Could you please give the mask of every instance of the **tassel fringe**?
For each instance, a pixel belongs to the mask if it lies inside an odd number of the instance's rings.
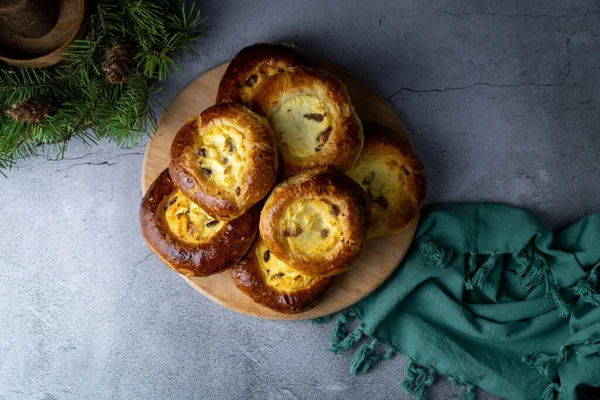
[[[520,276],[521,277],[526,274],[529,268],[529,261],[526,254],[523,252],[516,252],[512,254],[512,256],[513,260],[521,267],[517,270],[518,276]]]
[[[470,384],[470,385],[467,386],[467,390],[463,399],[464,400],[475,400],[475,386]]]
[[[575,289],[575,293],[581,297],[585,301],[596,306],[600,306],[600,295],[597,290],[598,288],[598,268],[600,267],[600,263],[593,267],[587,279],[579,281]]]
[[[463,385],[463,384],[459,377],[458,377],[454,375],[448,375],[447,377],[450,382],[455,386],[459,386]]]
[[[533,244],[532,247],[532,261],[529,262],[527,255],[523,252],[513,254],[513,259],[520,267],[517,272],[519,276],[523,278],[522,287],[526,290],[530,290],[544,281],[546,296],[552,298],[561,316],[566,318],[570,315],[570,310],[566,303],[560,294],[558,285],[550,282],[551,274],[550,268],[544,254],[539,251]]]
[[[476,254],[477,253],[469,253],[468,269],[465,275],[466,276],[473,274],[477,269]]]
[[[343,335],[335,335],[336,339],[334,342],[333,337],[330,347],[330,351],[335,354],[341,353],[351,348],[355,344],[359,342],[363,336],[364,330],[364,325],[361,323],[350,333],[342,339],[338,340]]]
[[[562,390],[560,386],[556,383],[550,383],[544,390],[542,394],[539,398],[539,400],[554,400],[554,392],[561,392]]]
[[[495,266],[498,259],[498,254],[492,253],[484,263],[477,269],[475,261],[475,255],[471,254],[469,261],[469,270],[465,278],[464,283],[467,290],[472,290],[476,287],[482,289],[487,284],[486,279],[491,271]],[[468,274],[473,272],[473,264],[475,264],[476,271],[472,276],[468,276]]]
[[[463,400],[475,400],[475,392],[476,386],[472,384],[468,383],[466,383],[463,381],[458,377],[454,375],[448,375],[447,377],[450,382],[455,386],[462,386],[466,385],[467,388],[465,394],[463,398]]]
[[[539,400],[554,400],[556,392],[562,392],[561,386],[553,381],[556,377],[559,366],[567,361],[568,355],[567,346],[580,345],[575,354],[578,362],[591,355],[600,355],[600,335],[584,341],[570,342],[560,347],[558,354],[532,353],[522,358],[523,362],[551,381],[540,395]],[[517,274],[524,279],[521,284],[526,291],[544,282],[546,297],[552,297],[561,316],[566,317],[571,313],[569,307],[561,295],[558,282],[554,280],[545,256],[532,243],[532,254],[530,258],[526,252],[513,253],[512,257],[519,267]],[[365,338],[364,325],[360,323],[349,333],[345,327],[358,316],[352,308],[339,313],[332,335],[330,349],[335,355],[348,350]],[[413,396],[417,400],[424,400],[426,390],[434,383],[435,369],[416,366],[412,359],[408,359],[406,370],[406,379],[399,383],[406,393]],[[378,361],[390,359],[396,352],[391,346],[386,352],[376,351],[376,347],[381,343],[374,339],[369,343],[364,343],[357,348],[351,361],[349,371],[352,376],[366,372]],[[486,261],[481,266],[477,266],[477,255],[469,252],[468,265],[464,280],[466,289],[483,288],[487,283],[487,278],[498,262],[499,254],[491,253]],[[587,278],[580,280],[573,291],[587,302],[600,307],[599,263],[592,268]],[[427,241],[419,243],[423,256],[431,267],[446,268],[454,255],[453,250],[440,248],[433,242]],[[463,400],[475,400],[475,385],[462,381],[456,376],[451,375],[447,377],[455,386],[468,385]],[[331,321],[332,314],[311,320],[314,325]]]
[[[454,254],[452,250],[440,248],[434,243],[430,241],[424,241],[419,243],[420,248],[423,256],[427,259],[428,264],[433,267],[441,268],[445,268],[451,260]]]
[[[570,315],[570,310],[566,303],[562,297],[559,292],[560,288],[556,285],[550,285],[549,288],[550,294],[554,301],[554,302],[558,309],[559,313],[562,317],[566,318]]]
[[[331,345],[330,350],[335,353],[334,348],[337,349],[346,338],[348,335],[345,330],[345,325],[355,318],[356,318],[356,312],[352,309],[348,309],[338,313],[338,320],[336,321],[336,325],[332,333],[331,340]]]
[[[584,342],[581,346],[576,352],[576,358],[579,363],[586,357],[593,354],[600,354],[600,337],[596,337],[591,339]]]
[[[315,325],[316,325],[329,322],[332,319],[333,315],[324,315],[326,316],[319,317],[312,319],[312,324]]]
[[[600,306],[600,294],[598,294],[594,288],[590,285],[589,280],[580,280],[577,285],[575,289],[575,293],[581,297],[585,301],[596,306]]]
[[[469,252],[468,267],[467,271],[465,274],[463,280],[464,285],[467,290],[472,290],[474,287],[469,277],[477,271],[477,268],[476,253],[471,252],[470,254]]]
[[[356,351],[351,361],[349,372],[352,376],[356,376],[358,374],[362,374],[368,371],[372,365],[382,360],[387,360],[391,358],[395,352],[392,348],[388,349],[385,353],[378,353],[374,352],[375,348],[379,342],[376,340],[372,340],[372,342],[368,344],[362,344]]]
[[[595,354],[600,355],[600,336],[596,336],[583,342],[571,342],[561,347],[556,355],[550,355],[542,353],[535,354],[533,353],[522,358],[522,361],[527,364],[530,368],[536,369],[540,374],[552,381],[557,377],[556,371],[559,366],[567,361],[568,353],[567,346],[572,346],[580,344],[579,349],[575,352],[577,361],[580,362],[587,356]],[[554,400],[554,391],[561,392],[561,386],[555,383],[550,383],[539,398],[541,400]]]
[[[415,400],[425,400],[425,390],[432,385],[434,381],[434,373],[433,369],[426,369],[421,367],[417,367],[411,359],[409,359],[406,368],[406,379],[400,384],[407,395],[415,396]]]
[[[556,377],[556,370],[560,364],[566,362],[567,358],[567,347],[562,345],[557,355],[550,355],[542,353],[535,354],[535,353],[530,354],[522,358],[522,361],[527,364],[531,368],[536,369],[539,373],[551,380]]]
[[[513,258],[520,267],[517,272],[520,277],[523,277],[522,285],[525,290],[529,290],[538,285],[545,278],[549,268],[547,261],[543,255],[534,246],[532,257],[533,259],[531,263],[524,251],[517,254],[513,254]]]
[[[347,332],[345,328],[347,324],[357,317],[356,312],[352,309],[339,312],[337,321],[331,337],[330,350],[333,354],[338,354],[348,350],[356,344],[365,336],[364,331],[364,324],[360,323],[352,332]],[[396,351],[391,347],[385,352],[376,352],[375,349],[379,342],[374,339],[370,342],[361,345],[357,348],[351,361],[349,370],[351,375],[354,376],[367,372],[374,364],[382,360],[386,360],[391,358]]]

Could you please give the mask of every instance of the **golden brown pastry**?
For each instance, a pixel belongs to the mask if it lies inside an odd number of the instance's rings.
[[[233,58],[221,80],[216,99],[216,103],[235,102],[250,106],[255,91],[267,77],[291,67],[302,66],[311,66],[312,62],[306,57],[299,53],[292,47],[280,44],[258,43],[243,49]]]
[[[368,237],[388,236],[400,232],[411,224],[418,216],[426,195],[426,179],[424,167],[409,144],[400,140],[388,128],[376,123],[364,122],[365,141],[363,150],[358,161],[347,173],[367,191],[371,205],[371,216]]]
[[[294,176],[276,186],[268,198],[261,212],[260,221],[260,234],[266,245],[277,258],[290,265],[299,272],[312,276],[332,276],[347,270],[360,253],[365,239],[368,226],[369,210],[367,195],[360,185],[344,174],[334,169],[311,169]]]
[[[314,307],[321,301],[333,282],[333,278],[327,277],[312,277],[298,272],[272,254],[263,241],[258,237],[251,249],[242,261],[230,269],[230,274],[234,283],[240,290],[248,295],[257,303],[282,313],[299,313]]]
[[[197,117],[190,119],[177,133],[172,143],[170,171],[173,180],[185,195],[204,209],[209,215],[224,221],[235,219],[242,215],[254,204],[261,200],[270,190],[277,176],[278,159],[272,131],[267,121],[262,117],[241,105],[232,103],[214,105],[205,110]]]
[[[140,219],[143,236],[150,249],[172,269],[186,276],[207,276],[221,271],[238,262],[251,245],[256,236],[260,210],[260,206],[256,205],[239,218],[227,222],[215,220],[207,214],[197,205],[181,193],[170,178],[169,172],[166,168],[152,184],[143,199],[140,208]]]
[[[286,70],[271,76],[256,90],[252,106],[259,113],[267,117],[274,131],[283,170],[283,176],[287,177],[309,168],[332,166],[345,171],[353,165],[359,156],[363,143],[363,134],[361,124],[354,110],[344,84],[336,77],[325,70],[301,67]]]

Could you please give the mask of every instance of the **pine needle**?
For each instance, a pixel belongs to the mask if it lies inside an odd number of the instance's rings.
[[[63,55],[67,63],[47,69],[15,68],[0,62],[0,173],[13,167],[18,160],[49,153],[58,158],[63,156],[68,140],[76,138],[89,145],[96,144],[99,139],[106,138],[120,146],[135,146],[138,141],[156,129],[156,117],[149,104],[158,104],[152,95],[158,91],[153,86],[154,82],[166,80],[173,71],[180,72],[174,59],[186,53],[195,54],[190,45],[205,32],[200,27],[205,19],[193,4],[187,6],[183,0],[114,0],[101,2],[87,22],[85,38],[74,42]],[[19,123],[5,114],[14,104],[23,102],[28,99],[43,96],[51,97],[59,106],[57,112],[47,117],[40,123]],[[126,82],[121,85],[112,85],[107,82],[102,68],[108,49],[120,42],[126,43],[131,52],[132,68]]]

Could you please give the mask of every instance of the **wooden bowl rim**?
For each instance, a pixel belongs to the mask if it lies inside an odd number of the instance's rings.
[[[71,45],[80,31],[83,24],[85,12],[85,0],[64,0],[71,3],[64,6],[67,7],[72,5],[79,5],[80,9],[77,23],[74,27],[73,31],[69,37],[60,47],[45,55],[34,58],[23,59],[21,58],[13,58],[2,56],[0,56],[0,60],[1,60],[12,66],[25,67],[33,66],[34,67],[46,68],[57,64],[63,60],[61,56],[65,49]]]

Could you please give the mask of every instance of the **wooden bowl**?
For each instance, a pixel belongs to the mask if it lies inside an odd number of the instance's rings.
[[[27,38],[17,35],[4,24],[0,24],[0,59],[10,65],[15,66],[43,68],[52,66],[62,61],[62,54],[67,48],[78,36],[82,31],[85,12],[85,0],[59,0],[59,14],[56,26],[47,34],[39,38]]]

